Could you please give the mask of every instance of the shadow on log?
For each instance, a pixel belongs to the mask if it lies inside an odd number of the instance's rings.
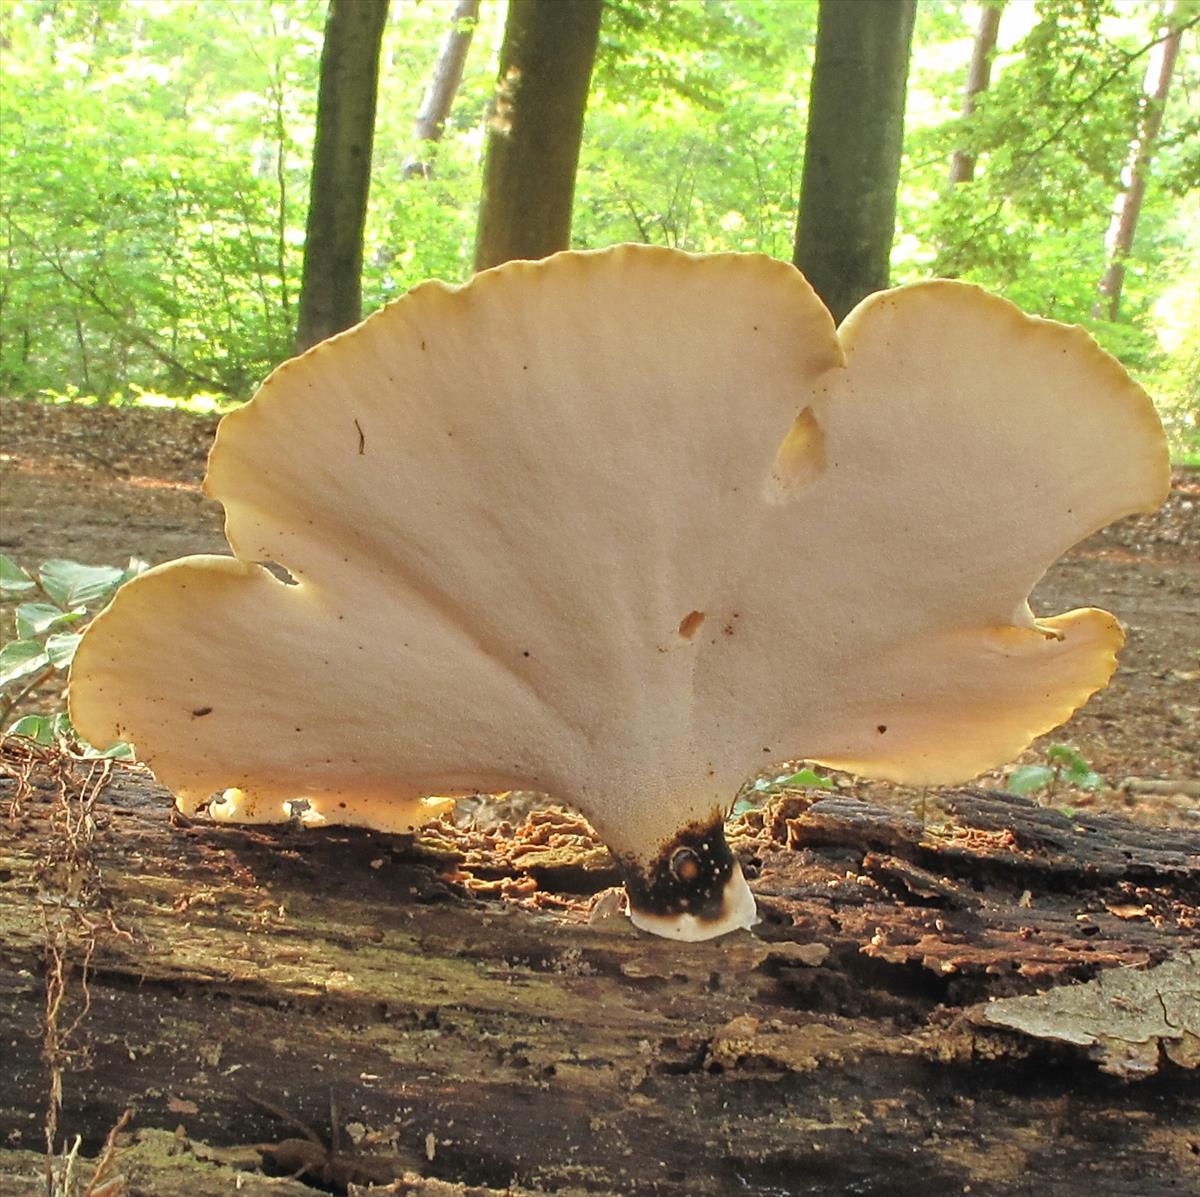
[[[145,772],[78,762],[12,739],[1,745],[7,775],[0,797],[0,1196],[45,1193],[47,1125],[58,1149],[80,1140],[75,1172],[86,1181],[113,1125],[133,1110],[100,1179],[122,1177],[114,1194],[382,1192],[444,1197],[492,1193],[662,1195],[914,1194],[1179,1194],[1200,1189],[1200,836],[1096,815],[1069,815],[997,792],[958,790],[931,794],[925,820],[844,798],[788,796],[736,823],[732,837],[764,914],[755,931],[691,946],[638,935],[616,907],[611,862],[580,821],[557,811],[484,830],[436,826],[418,842],[343,829],[233,828],[182,820]]]

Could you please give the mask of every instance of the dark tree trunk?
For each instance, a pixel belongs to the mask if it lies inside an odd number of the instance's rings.
[[[962,112],[963,118],[970,118],[976,108],[976,97],[988,88],[993,56],[996,46],[1001,15],[1005,0],[991,0],[982,6],[965,90]],[[976,161],[974,155],[963,149],[956,149],[952,156],[949,179],[951,185],[973,180]]]
[[[597,48],[603,0],[510,0],[494,105],[490,116],[488,142],[474,269],[483,270],[512,259],[538,259],[568,247],[575,180],[591,73]]]
[[[1144,106],[1139,127],[1129,149],[1129,154],[1122,176],[1122,188],[1115,201],[1106,241],[1108,263],[1098,285],[1098,298],[1093,308],[1093,316],[1110,320],[1117,320],[1126,269],[1125,262],[1131,252],[1150,167],[1161,126],[1174,67],[1180,49],[1181,31],[1170,26],[1175,0],[1170,0],[1162,8],[1163,40],[1153,48],[1144,83]]]
[[[458,0],[451,17],[451,27],[441,46],[429,86],[423,99],[415,124],[415,135],[420,145],[419,153],[404,164],[404,177],[429,177],[433,167],[428,159],[430,146],[441,140],[454,97],[461,82],[467,56],[478,19],[480,0]]]
[[[47,1194],[42,1144],[83,1138],[83,1155],[95,1157],[126,1109],[134,1110],[112,1169],[129,1178],[131,1197],[294,1197],[405,1177],[386,1191],[416,1197],[727,1197],[734,1193],[837,1197],[847,1194],[1102,1197],[1192,1192],[1200,1116],[1200,836],[978,791],[930,792],[924,820],[848,798],[789,796],[730,828],[761,905],[759,926],[706,944],[678,944],[638,934],[612,904],[613,862],[577,820],[557,813],[486,831],[426,830],[418,844],[352,829],[225,828],[173,815],[166,795],[135,770],[118,767],[108,783],[89,766],[9,738],[0,760],[0,1197]]]
[[[362,319],[361,279],[364,229],[369,188],[381,42],[387,16],[388,0],[330,0],[321,62],[315,142],[296,344],[301,351]]]
[[[839,322],[863,297],[888,285],[902,140],[907,74],[916,0],[821,0],[794,260]]]

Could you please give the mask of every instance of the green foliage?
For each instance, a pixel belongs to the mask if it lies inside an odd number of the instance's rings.
[[[1023,41],[1021,60],[999,70],[996,82],[980,99],[974,116],[938,129],[937,135],[972,152],[982,166],[975,184],[948,188],[932,213],[931,232],[940,249],[934,267],[941,274],[984,269],[1004,283],[1018,277],[1046,233],[1075,228],[1107,210],[1119,185],[1119,177],[1138,118],[1141,78],[1135,67],[1134,48],[1111,41],[1102,18],[1115,16],[1113,0],[1040,0],[1037,23]],[[1103,263],[1103,228],[1088,242],[1092,249],[1085,278],[1089,303]]]
[[[583,248],[625,241],[662,244],[699,252],[730,250],[765,252],[784,259],[791,256],[803,153],[804,114],[816,26],[816,0],[778,5],[771,0],[718,0],[704,5],[663,0],[622,0],[607,7],[577,186],[573,240]]]
[[[0,555],[0,602],[12,607],[11,616],[15,636],[0,647],[0,726],[37,687],[68,669],[82,635],[80,630],[92,615],[112,598],[119,586],[146,569],[146,563],[133,558],[125,568],[85,565],[62,559],[46,561],[33,577],[4,555]],[[24,735],[42,745],[63,743],[87,756],[130,760],[133,754],[128,744],[118,744],[101,753],[82,742],[75,733],[65,712],[24,715],[7,728],[6,734]]]
[[[0,180],[0,392],[126,399],[149,393],[240,400],[291,350],[326,0],[239,0],[236,4],[197,0],[8,0],[0,9],[6,68],[0,90],[5,115]],[[1116,322],[1092,318],[1110,212],[1142,108],[1142,79],[1161,10],[1155,0],[1049,0],[1005,6],[991,85],[969,120],[959,115],[976,9],[953,0],[921,0],[915,31],[894,265],[897,282],[948,272],[1000,291],[1031,312],[1086,326],[1156,394],[1178,454],[1200,454],[1200,314],[1195,307],[1200,261],[1200,40],[1192,27],[1185,36]],[[738,250],[792,256],[818,0],[608,0],[577,181],[573,241],[582,248],[634,239],[697,251]],[[487,118],[505,5],[486,0],[431,177],[404,177],[414,147],[413,121],[449,19],[451,0],[393,4],[384,44],[363,283],[367,311],[429,276],[461,281],[470,271]],[[949,155],[960,146],[977,156],[974,182],[948,186]]]
[[[834,783],[808,766],[798,771],[773,777],[759,777],[744,789],[733,806],[731,814],[735,816],[760,808],[769,799],[783,795],[791,791],[818,790],[834,790]]]
[[[1051,794],[1059,785],[1090,791],[1098,790],[1106,784],[1105,778],[1093,770],[1088,762],[1076,748],[1068,744],[1057,743],[1049,746],[1045,754],[1047,764],[1020,766],[1010,772],[1006,780],[1006,787],[1010,792],[1020,795],[1027,795],[1044,791]]]
[[[834,788],[833,783],[827,778],[817,773],[812,768],[805,768],[790,775],[775,780],[774,785],[781,789],[812,788],[830,790]]]
[[[1036,6],[1008,4],[1003,11],[991,87],[978,98],[972,117],[959,116],[960,91],[945,98],[942,118],[913,123],[910,116],[902,225],[900,278],[920,277],[928,272],[957,275],[999,291],[1030,312],[1084,326],[1140,380],[1157,400],[1177,457],[1195,452],[1200,388],[1196,348],[1200,316],[1179,312],[1197,292],[1195,280],[1200,274],[1200,213],[1194,198],[1200,175],[1193,132],[1200,121],[1200,66],[1195,29],[1185,32],[1126,277],[1119,320],[1112,322],[1093,317],[1098,282],[1107,262],[1105,239],[1116,194],[1144,106],[1143,79],[1150,53],[1159,36],[1160,6],[1147,0],[1040,0]],[[972,182],[949,186],[946,171],[948,156],[956,146],[975,154],[978,169]],[[929,22],[923,11],[915,61],[918,79]],[[960,35],[966,45],[972,32],[964,27]]]
[[[239,397],[290,349],[301,236],[291,219],[288,188],[305,186],[307,147],[297,147],[285,131],[312,102],[292,65],[304,46],[315,63],[320,43],[290,37],[276,27],[273,9],[263,5],[217,6],[194,0],[153,7],[112,2],[102,12],[90,3],[12,3],[3,9],[7,60],[0,97],[4,112],[4,167],[0,174],[0,217],[7,271],[4,338],[0,343],[0,387],[13,394],[74,385],[85,393],[106,395],[139,382],[176,393],[203,390]],[[316,0],[290,6],[286,21],[321,10]]]

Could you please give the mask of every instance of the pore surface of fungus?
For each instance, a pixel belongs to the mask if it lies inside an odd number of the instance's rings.
[[[623,863],[638,925],[681,938],[703,938],[753,921],[753,901],[720,831],[722,818],[745,777],[772,762],[800,758],[914,785],[961,781],[1006,760],[1067,717],[1111,676],[1122,634],[1113,616],[1093,609],[1036,619],[1026,599],[1061,552],[1116,517],[1157,506],[1168,486],[1165,441],[1148,397],[1080,330],[1025,316],[1009,303],[960,282],[931,282],[875,294],[837,329],[801,274],[777,260],[628,246],[501,266],[458,288],[428,282],[363,323],[275,370],[252,402],[223,419],[209,463],[206,491],[223,504],[233,558],[191,557],[152,570],[127,585],[86,633],[71,671],[71,717],[93,744],[129,739],[187,811],[210,799],[216,818],[273,821],[303,798],[308,819],[406,831],[437,809],[425,796],[514,789],[545,791],[583,811]],[[292,577],[281,582],[262,563],[280,563]]]

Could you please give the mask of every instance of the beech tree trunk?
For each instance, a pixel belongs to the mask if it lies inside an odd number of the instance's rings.
[[[569,247],[572,202],[590,80],[598,42],[603,0],[510,0],[493,109],[489,119],[488,140],[474,268],[481,271],[511,259],[537,259]]]
[[[902,144],[907,75],[916,0],[821,0],[820,6],[794,260],[839,322],[865,296],[888,285]]]
[[[997,41],[1000,21],[1005,0],[986,0],[981,9],[964,96],[962,114],[964,118],[970,118],[976,108],[976,97],[985,91],[989,85],[993,57]],[[963,149],[956,149],[952,156],[949,178],[950,185],[971,181],[974,177],[976,159],[974,155]]]
[[[760,901],[757,928],[697,945],[640,935],[615,907],[613,862],[576,817],[550,812],[486,829],[429,828],[417,842],[345,828],[231,827],[183,819],[141,771],[115,766],[111,774],[10,738],[0,756],[0,1197],[49,1194],[44,1142],[80,1145],[91,1161],[129,1109],[107,1176],[124,1175],[131,1197],[311,1197],[313,1188],[352,1193],[371,1182],[418,1197],[727,1197],[731,1194],[1020,1197],[1147,1197],[1195,1190],[1200,1122],[1200,835],[1079,812],[1069,816],[1005,794],[960,789],[930,794],[924,820],[842,796],[787,795],[731,826],[731,839]]]
[[[429,146],[441,140],[453,101],[461,82],[467,56],[478,19],[480,0],[458,0],[451,16],[451,26],[440,49],[429,86],[422,101],[415,124],[415,136],[420,144],[418,155],[405,163],[403,171],[405,177],[429,177],[432,171],[429,155]]]
[[[296,342],[298,352],[361,321],[362,315],[361,282],[364,231],[369,189],[381,43],[388,12],[388,0],[330,0],[321,63],[313,163]]]
[[[1093,316],[1111,320],[1117,320],[1126,269],[1125,263],[1132,249],[1149,170],[1162,122],[1171,80],[1181,41],[1181,31],[1170,24],[1175,5],[1174,0],[1169,0],[1162,8],[1161,20],[1163,39],[1152,49],[1144,83],[1144,104],[1139,127],[1131,144],[1122,176],[1122,188],[1115,200],[1106,242],[1108,264],[1098,284],[1098,298],[1093,308]]]

